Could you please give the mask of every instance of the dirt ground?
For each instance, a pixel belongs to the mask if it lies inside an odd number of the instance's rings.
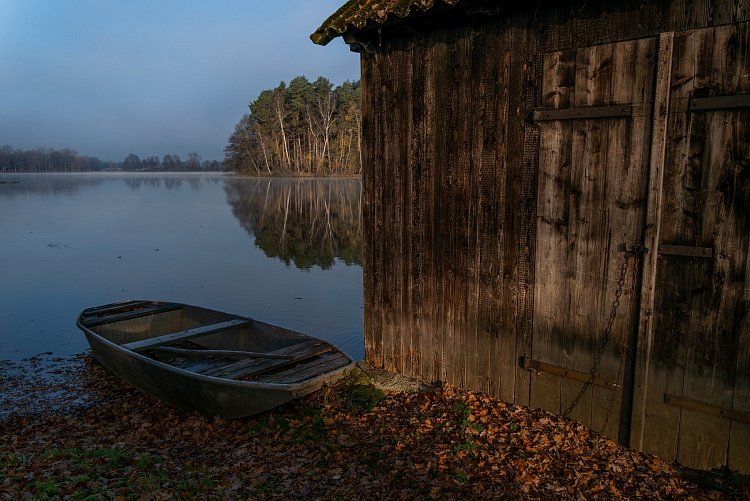
[[[486,396],[446,387],[419,393],[398,392],[386,394],[370,385],[367,375],[356,374],[341,383],[267,413],[239,420],[228,420],[175,410],[123,384],[87,355],[59,358],[43,355],[20,362],[0,362],[0,499],[530,499],[554,498],[571,499],[655,498],[674,499],[743,499],[743,492],[727,471],[699,472],[624,448],[570,420],[546,412],[513,405]]]

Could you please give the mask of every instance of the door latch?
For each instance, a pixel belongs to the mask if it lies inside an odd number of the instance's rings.
[[[617,251],[625,253],[633,254],[640,257],[645,256],[649,252],[649,248],[644,245],[637,243],[620,243],[617,247]]]

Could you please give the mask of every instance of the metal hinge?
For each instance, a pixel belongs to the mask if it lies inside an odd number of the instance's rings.
[[[673,394],[665,393],[664,400],[666,404],[701,413],[720,417],[737,422],[746,423],[750,423],[750,412],[721,406]]]
[[[624,105],[600,106],[593,106],[558,109],[536,109],[533,113],[533,120],[536,122],[558,120],[585,119],[619,117],[627,117],[632,115],[632,106],[628,104]]]
[[[713,249],[710,247],[701,247],[681,245],[673,245],[659,244],[659,255],[669,255],[682,256],[706,258],[713,258]]]
[[[613,389],[619,388],[620,385],[617,382],[598,376],[593,377],[588,373],[567,368],[531,359],[527,357],[521,357],[520,362],[521,367],[528,370],[533,371],[538,374],[543,373],[552,374],[576,381],[586,383],[590,383],[591,385]]]
[[[690,111],[705,111],[738,108],[750,107],[750,95],[730,95],[726,96],[720,96],[701,98],[692,98],[690,101]]]

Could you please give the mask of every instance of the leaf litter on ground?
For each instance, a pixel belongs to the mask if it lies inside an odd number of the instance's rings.
[[[742,492],[728,471],[699,472],[623,447],[571,420],[543,411],[505,403],[492,397],[445,386],[429,392],[385,394],[354,377],[262,415],[230,420],[176,410],[131,388],[107,372],[89,354],[63,358],[37,357],[20,362],[0,362],[0,499],[192,499],[537,499],[546,498],[575,499],[653,498],[672,499],[742,499]]]

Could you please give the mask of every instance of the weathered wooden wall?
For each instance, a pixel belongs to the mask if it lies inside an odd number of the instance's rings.
[[[725,464],[750,474],[750,148],[749,108],[690,111],[690,98],[750,94],[750,4],[726,0],[635,1],[625,0],[499,10],[480,6],[425,17],[356,35],[367,49],[362,51],[364,158],[363,184],[365,320],[366,357],[371,364],[431,381],[439,380],[492,394],[508,401],[564,412],[579,393],[582,382],[547,371],[528,371],[529,363],[561,368],[587,376],[602,345],[596,384],[586,391],[569,415],[616,439],[692,466],[707,467]],[[630,106],[629,116],[533,121],[531,112],[540,108],[558,110],[616,105]],[[711,249],[713,257],[675,256],[664,245]],[[647,244],[652,251],[640,260],[619,250],[620,244]],[[624,262],[625,276],[610,334],[607,324]],[[696,410],[694,400],[709,407]]]
[[[515,152],[522,150],[522,116],[514,117],[520,94],[511,84],[512,50],[509,23],[504,21],[503,35],[469,34],[464,27],[443,31],[436,37],[363,59],[363,80],[367,89],[379,89],[362,95],[369,141],[365,148],[368,169],[363,175],[364,204],[363,213],[366,230],[364,257],[366,349],[370,362],[427,379],[440,379],[515,399],[515,341],[519,251],[516,236],[520,230],[521,182],[524,170],[518,155],[509,155],[507,144],[516,144]],[[479,47],[487,48],[497,55],[489,65]],[[462,86],[449,84],[469,75],[476,77]]]

